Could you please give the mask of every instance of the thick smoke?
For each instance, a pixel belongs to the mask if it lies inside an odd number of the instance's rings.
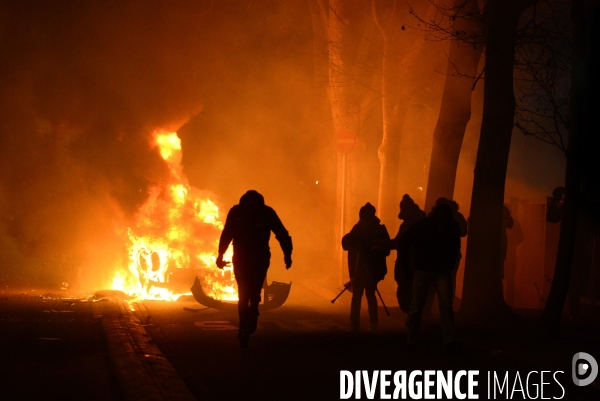
[[[220,4],[198,1],[118,1],[56,1],[9,1],[0,3],[0,220],[0,282],[54,286],[64,281],[86,285],[102,285],[108,282],[116,264],[125,256],[124,230],[138,208],[148,197],[149,188],[165,179],[168,169],[151,142],[153,131],[158,128],[175,130],[201,112],[208,98],[216,108],[229,103],[247,104],[245,114],[256,115],[256,99],[270,97],[274,83],[265,89],[260,82],[272,82],[271,71],[252,67],[264,67],[279,43],[267,43],[260,47],[244,38],[261,41],[266,23],[255,18],[259,14],[274,27],[276,40],[283,42],[290,19],[278,20],[281,7],[266,2],[259,11],[251,2],[227,2]],[[197,139],[204,134],[188,127],[184,139],[191,148],[189,160],[209,158],[211,142],[230,137],[245,121],[233,125],[231,116],[220,130],[206,133],[211,138]],[[217,113],[207,123],[214,126],[224,116]],[[264,111],[261,120],[272,121],[274,116]],[[287,75],[284,66],[279,66],[279,79]],[[237,184],[236,192],[225,196],[238,197],[242,186]],[[245,81],[254,82],[255,87],[241,88]],[[235,66],[236,54],[246,62]],[[239,69],[247,69],[240,78]]]
[[[0,283],[58,286],[63,281],[88,289],[110,284],[115,266],[126,264],[126,230],[139,207],[147,200],[150,188],[167,180],[168,168],[151,142],[155,129],[177,130],[183,145],[183,171],[192,186],[218,194],[223,214],[247,189],[257,189],[279,214],[296,243],[292,272],[280,268],[282,257],[274,243],[271,279],[289,279],[312,270],[316,277],[340,276],[333,263],[333,216],[337,156],[332,145],[333,124],[323,80],[327,75],[326,63],[313,57],[319,52],[306,0],[173,0],[153,1],[131,0],[112,2],[93,0],[0,1]],[[402,141],[398,194],[409,193],[423,206],[432,131],[437,119],[446,62],[445,43],[426,42],[427,52],[414,75],[427,83],[409,106]],[[350,158],[349,177],[356,190],[347,198],[356,219],[359,205],[377,202],[379,163],[377,155],[382,130],[381,100],[376,89],[365,99],[357,149]],[[506,194],[536,202],[562,181],[562,162],[527,139],[514,138]],[[463,145],[455,197],[468,215],[473,170],[481,111],[474,105],[473,117]],[[367,34],[373,58],[381,57],[381,40],[371,20],[373,32]],[[372,88],[378,88],[380,59],[372,61]],[[385,222],[393,236],[399,220]],[[478,84],[474,104],[482,103]]]

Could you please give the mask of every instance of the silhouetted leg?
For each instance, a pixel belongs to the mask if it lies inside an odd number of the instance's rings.
[[[396,297],[401,310],[404,311],[405,311],[404,306],[404,301],[403,303],[404,298],[404,294],[405,295],[403,290],[401,287],[400,283],[397,283]]]
[[[432,313],[433,306],[435,299],[435,292],[433,288],[432,287],[428,290],[425,303],[423,310],[423,314],[426,315],[431,315]]]
[[[460,266],[461,257],[460,255],[457,259],[455,266],[451,273],[452,273],[452,299],[454,300],[456,297],[455,290],[456,292],[456,283],[457,273]]]
[[[365,289],[365,295],[367,300],[368,308],[370,323],[370,329],[375,330],[377,326],[378,320],[378,307],[376,295],[375,290],[375,286],[372,282],[366,284]]]
[[[407,339],[409,344],[416,344],[420,336],[421,322],[422,315],[428,292],[430,285],[432,273],[429,273],[418,269],[414,271],[412,293],[412,298],[411,305],[407,321]]]
[[[452,276],[452,272],[448,272],[446,273],[440,273],[434,282],[435,290],[438,296],[440,313],[440,318],[442,331],[443,341],[445,345],[455,341],[454,322],[454,315],[452,302],[454,294]]]
[[[247,348],[249,341],[249,333],[250,317],[249,304],[250,300],[248,287],[248,283],[242,280],[238,280],[238,296],[239,298],[238,303],[239,325],[238,339],[242,348]]]
[[[238,337],[240,341],[240,345],[244,348],[248,347],[249,335],[256,330],[258,314],[258,306],[261,299],[260,294],[265,277],[269,264],[269,260],[242,260],[238,259],[234,261],[234,272],[238,288],[238,298],[239,330]]]
[[[266,276],[267,271],[266,270],[262,271],[257,271],[255,275],[251,279],[251,286],[249,300],[249,323],[248,327],[250,333],[255,333],[257,326],[257,322],[259,314],[259,305],[261,301],[261,293]]]
[[[239,326],[240,332],[243,330],[248,330],[250,321],[249,318],[249,307],[250,299],[248,285],[245,281],[238,278],[237,282],[238,286],[238,304]]]
[[[409,279],[403,271],[397,278],[397,285],[398,285],[396,294],[398,301],[400,307],[403,312],[407,314],[410,312],[410,306],[412,298],[412,279]]]
[[[358,330],[360,326],[360,320],[361,302],[363,294],[365,290],[365,286],[363,281],[356,278],[352,285],[353,288],[351,305],[350,318],[351,326],[353,330]]]

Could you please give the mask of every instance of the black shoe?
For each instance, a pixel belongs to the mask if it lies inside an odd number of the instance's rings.
[[[248,329],[240,329],[238,336],[239,341],[242,348],[246,348],[248,347],[250,334]]]

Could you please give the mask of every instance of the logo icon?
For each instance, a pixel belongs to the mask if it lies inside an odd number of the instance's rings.
[[[580,386],[586,386],[592,383],[598,375],[598,364],[594,357],[587,353],[583,352],[578,352],[573,356],[572,363],[572,378],[575,385]]]

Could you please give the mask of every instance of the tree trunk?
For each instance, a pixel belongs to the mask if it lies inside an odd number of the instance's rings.
[[[463,33],[463,38],[453,38],[450,45],[446,78],[438,120],[433,135],[433,143],[427,188],[425,210],[429,211],[439,197],[453,198],[457,167],[466,127],[471,117],[471,95],[473,91],[484,43],[468,43],[468,40]],[[455,9],[459,13],[452,27],[453,33],[462,32],[474,33],[476,37],[483,37],[483,22],[477,0],[455,0]]]
[[[571,16],[573,27],[573,46],[571,64],[571,84],[569,102],[569,135],[567,153],[565,184],[565,194],[555,270],[549,295],[543,315],[543,322],[548,334],[554,336],[559,335],[560,322],[569,289],[572,267],[574,258],[580,201],[581,163],[581,153],[580,141],[583,128],[582,114],[584,107],[583,97],[585,88],[585,74],[584,59],[586,51],[586,23],[583,0],[571,0]]]
[[[324,259],[322,263],[334,267],[337,253],[332,250],[340,248],[337,241],[334,248],[335,230],[332,221],[335,215],[336,166],[332,161],[334,153],[331,144],[331,139],[335,131],[332,119],[332,110],[328,95],[329,76],[327,26],[327,9],[322,9],[319,5],[318,0],[309,0],[308,4],[311,16],[313,31],[313,100],[312,104],[313,128],[316,132],[318,151],[318,164],[316,168],[319,173],[314,176],[319,178],[319,195],[317,199],[318,204],[316,220],[317,228],[312,246]],[[331,276],[336,274],[332,267]]]
[[[398,180],[401,129],[397,116],[399,111],[400,91],[400,77],[398,69],[400,54],[400,31],[399,26],[400,0],[394,0],[391,10],[387,16],[388,21],[383,21],[381,6],[378,1],[374,0],[372,4],[374,17],[383,38],[382,91],[383,129],[382,141],[379,147],[378,152],[380,163],[380,171],[378,195],[378,215],[381,217],[390,215],[392,210],[396,209],[396,188]]]
[[[515,110],[515,101],[513,87],[513,71],[517,26],[521,14],[532,1],[508,0],[489,0],[489,33],[486,41],[484,99],[483,114],[479,145],[476,160],[470,214],[470,231],[467,241],[467,249],[462,307],[460,312],[463,317],[480,321],[487,318],[496,321],[510,311],[503,298],[501,273],[502,267],[501,242],[505,183]]]
[[[362,41],[369,40],[364,37],[364,3],[346,2],[342,0],[317,0],[316,4],[312,1],[311,8],[314,22],[320,20],[327,40],[328,80],[327,90],[331,108],[331,115],[335,132],[344,129],[352,130],[359,136],[360,105],[366,89],[357,83],[357,78],[365,72],[357,72],[359,62],[360,50],[364,49]],[[342,256],[341,239],[348,227],[348,216],[354,216],[356,212],[353,207],[353,196],[356,184],[355,178],[355,154],[344,156],[335,154],[336,159],[335,224],[334,249],[339,250],[336,254],[336,264],[339,271],[343,272],[344,261]],[[342,199],[348,200],[343,203]]]
[[[383,127],[382,141],[378,150],[378,154],[380,162],[380,171],[378,197],[378,214],[389,228],[396,226],[399,198],[397,191],[398,187],[400,158],[400,149],[404,123],[409,106],[421,81],[415,78],[415,72],[419,65],[424,49],[425,35],[413,29],[409,34],[404,28],[403,19],[410,17],[408,4],[398,0],[394,0],[392,7],[384,18],[380,2],[376,0],[372,2],[374,18],[383,38],[382,91]],[[435,8],[429,2],[416,2],[420,12],[431,11]],[[416,74],[420,77],[424,74]]]

